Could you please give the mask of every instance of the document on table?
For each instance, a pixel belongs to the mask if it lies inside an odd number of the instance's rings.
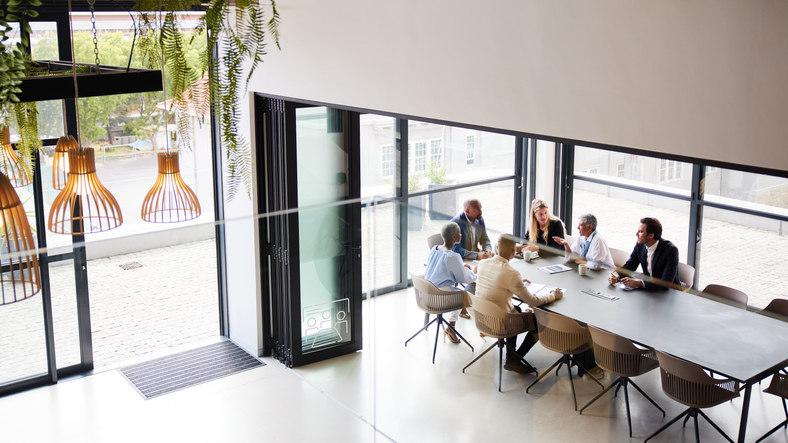
[[[568,271],[572,269],[571,267],[561,264],[554,264],[556,265],[552,265],[541,267],[539,269],[550,274],[553,274]]]
[[[619,281],[619,282],[616,283],[615,286],[625,291],[631,291],[638,288],[628,287],[627,286],[623,284],[625,283]]]
[[[536,283],[527,284],[526,287],[532,295],[536,296],[539,295],[546,295],[555,290],[557,287]],[[563,294],[567,293],[565,288],[560,288]]]

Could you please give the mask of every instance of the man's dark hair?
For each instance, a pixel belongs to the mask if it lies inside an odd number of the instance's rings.
[[[646,231],[647,235],[650,234],[654,234],[654,240],[660,240],[661,238],[662,230],[662,226],[660,222],[655,218],[648,217],[640,219],[640,223],[647,225],[646,226]]]

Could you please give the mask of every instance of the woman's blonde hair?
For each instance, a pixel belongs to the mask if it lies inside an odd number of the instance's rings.
[[[530,227],[528,233],[529,238],[527,239],[531,242],[537,242],[537,233],[539,229],[538,223],[535,217],[535,212],[543,208],[548,208],[548,228],[549,228],[549,223],[555,220],[560,220],[549,211],[549,207],[546,202],[540,199],[534,199],[531,204],[530,217]],[[546,245],[548,242],[549,229],[543,230],[543,239]],[[565,229],[561,223],[564,230],[564,237],[565,235]]]

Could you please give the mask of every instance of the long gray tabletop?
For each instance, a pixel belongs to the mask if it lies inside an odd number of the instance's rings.
[[[588,276],[579,276],[574,263],[566,263],[572,270],[554,274],[543,272],[539,267],[566,262],[561,256],[546,256],[527,262],[517,259],[512,260],[512,266],[533,283],[540,283],[567,289],[564,298],[543,308],[595,326],[692,362],[713,371],[746,383],[760,380],[775,370],[788,365],[788,323],[696,295],[672,289],[662,291],[622,290],[607,283],[608,270],[588,271]],[[582,293],[583,289],[592,289],[620,298],[613,301]]]

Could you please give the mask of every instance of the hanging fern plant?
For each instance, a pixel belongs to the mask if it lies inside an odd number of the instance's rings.
[[[143,35],[140,47],[148,46],[142,51],[151,51],[149,62],[161,57],[152,55],[153,50],[163,51],[165,66],[172,80],[171,96],[176,110],[185,110],[189,102],[198,99],[198,94],[191,85],[208,71],[208,95],[219,123],[221,143],[225,154],[228,199],[233,199],[240,190],[251,196],[251,149],[249,143],[240,133],[240,115],[237,109],[241,94],[246,88],[254,72],[266,53],[266,42],[267,33],[279,49],[279,29],[280,19],[274,0],[268,0],[272,18],[266,20],[263,6],[256,0],[214,0],[207,2],[199,0],[137,0],[135,9],[141,12]],[[186,11],[199,7],[205,11],[192,38],[203,37],[207,34],[208,43],[205,50],[200,56],[200,72],[196,72],[187,64],[183,54],[184,37],[178,25],[176,11]],[[177,117],[180,143],[188,142],[188,123],[186,118]],[[148,11],[162,11],[163,17],[155,15]],[[159,41],[153,43],[149,37],[155,35]],[[149,41],[144,41],[147,28]],[[214,55],[214,48],[219,55],[218,60]],[[181,116],[186,116],[186,112],[177,112]]]

